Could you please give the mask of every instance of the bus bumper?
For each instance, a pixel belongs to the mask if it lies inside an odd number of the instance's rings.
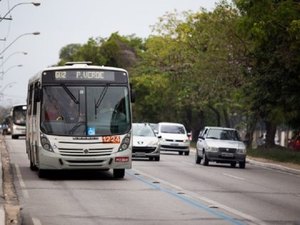
[[[39,152],[38,167],[39,169],[48,170],[61,170],[84,169],[130,169],[132,166],[132,161],[131,150],[127,150],[120,152],[113,153],[109,156],[93,157],[94,156],[76,157],[70,157],[62,156],[56,153],[47,151],[41,148]]]

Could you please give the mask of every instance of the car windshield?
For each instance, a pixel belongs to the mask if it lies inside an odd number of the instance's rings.
[[[183,126],[175,125],[162,125],[161,128],[161,133],[165,133],[180,134],[185,134],[185,130]]]
[[[56,135],[82,136],[109,135],[122,134],[128,132],[131,126],[131,120],[128,90],[126,86],[90,86],[86,87],[82,86],[69,86],[62,85],[58,86],[45,86],[43,89],[43,96],[41,112],[41,128],[44,133]]]
[[[218,129],[209,129],[207,133],[207,134],[206,138],[209,139],[227,140],[241,141],[239,140],[241,140],[239,135],[237,131],[236,130]]]
[[[143,124],[133,124],[133,136],[140,136],[155,137],[155,135],[151,127],[147,125]]]

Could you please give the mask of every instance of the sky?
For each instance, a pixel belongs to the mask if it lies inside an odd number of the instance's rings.
[[[89,38],[95,38],[100,37],[105,38],[109,37],[112,33],[117,32],[121,35],[130,35],[134,34],[138,37],[145,38],[152,34],[151,26],[155,25],[163,15],[169,12],[181,12],[189,10],[196,12],[203,8],[210,11],[214,9],[218,0],[116,0],[46,0],[34,1],[42,4],[39,6],[35,6],[28,1],[16,0],[0,0],[0,18],[10,12],[6,17],[12,18],[12,20],[0,20],[0,106],[8,107],[14,104],[25,103],[26,101],[28,79],[40,71],[58,62],[60,49],[66,45],[74,43],[85,44]],[[40,35],[33,35],[34,32],[40,32]]]

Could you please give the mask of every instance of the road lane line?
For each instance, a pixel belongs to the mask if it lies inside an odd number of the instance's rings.
[[[149,185],[154,186],[154,184],[149,181],[146,181],[146,179],[141,179],[140,175],[147,177],[152,180],[157,182],[159,184],[163,184],[170,187],[174,190],[176,190],[176,193],[184,193],[191,198],[197,199],[200,201],[202,201],[214,206],[215,206],[220,209],[226,210],[228,212],[241,217],[247,220],[248,224],[250,224],[265,225],[266,223],[261,220],[250,215],[244,213],[235,209],[222,204],[215,201],[199,195],[193,192],[185,190],[181,187],[170,183],[168,181],[157,178],[145,173],[140,171],[136,169],[131,169],[132,173],[130,173],[130,175],[140,180]],[[156,186],[155,189],[159,189]],[[210,208],[210,206],[205,207]]]
[[[154,183],[142,177],[137,175],[133,172],[133,173],[127,171],[128,174],[136,178],[151,187],[157,190],[161,191],[170,195],[186,203],[199,209],[203,210],[212,215],[218,218],[226,221],[230,223],[230,224],[239,225],[244,225],[246,224],[241,221],[236,219],[214,208],[210,208],[210,207],[193,199],[179,193],[173,190],[170,190],[161,186],[160,183]]]
[[[20,185],[22,189],[21,188],[24,198],[29,198],[29,194],[27,190],[26,191],[26,186],[21,174],[20,169],[18,165],[19,164],[15,164],[16,172]]]
[[[228,177],[240,180],[245,180],[245,178],[240,177],[229,174],[225,173],[223,173],[223,175]]]
[[[39,219],[32,217],[33,224],[36,225],[42,225],[41,221]]]

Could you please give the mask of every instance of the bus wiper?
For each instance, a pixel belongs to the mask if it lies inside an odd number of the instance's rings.
[[[70,88],[67,88],[65,84],[61,84],[61,85],[64,89],[65,91],[76,104],[79,104],[79,102],[69,89]]]
[[[95,101],[95,117],[96,119],[97,111],[97,110],[99,107],[104,98],[104,96],[105,96],[108,89],[108,85],[106,85],[102,91],[97,101],[96,103]]]
[[[81,122],[76,123],[69,132],[69,134],[73,134],[75,130],[76,130],[81,126],[85,124],[85,122],[83,121],[79,121]]]

